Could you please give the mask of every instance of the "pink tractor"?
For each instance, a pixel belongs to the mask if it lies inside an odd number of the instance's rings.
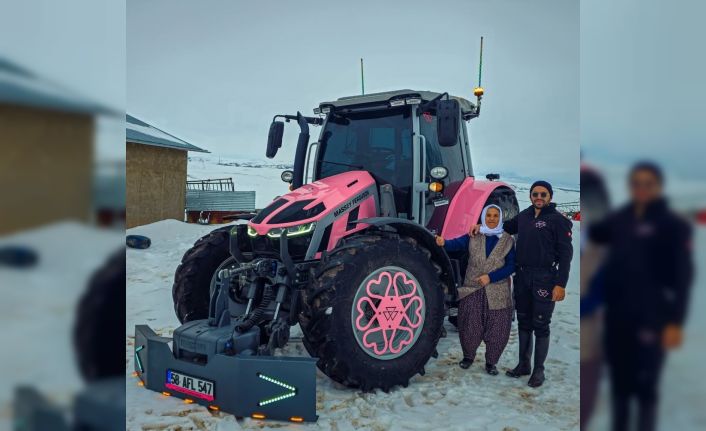
[[[319,104],[315,117],[276,115],[268,133],[267,156],[273,158],[282,143],[284,122],[296,121],[300,128],[293,169],[281,173],[291,192],[277,198],[246,223],[221,228],[198,240],[184,256],[174,278],[173,295],[176,313],[183,325],[174,332],[174,357],[201,364],[199,380],[216,381],[207,364],[211,355],[270,357],[288,342],[292,325],[300,324],[304,345],[322,372],[343,385],[368,391],[407,385],[436,352],[445,316],[453,312],[467,261],[467,255],[450,255],[435,244],[434,234],[452,238],[464,235],[479,218],[482,207],[490,203],[499,204],[509,219],[519,212],[514,191],[491,173],[486,181],[475,179],[465,121],[479,116],[480,97],[476,105],[465,99],[428,91],[403,90],[343,98]],[[309,125],[322,127],[318,141],[309,144]]]

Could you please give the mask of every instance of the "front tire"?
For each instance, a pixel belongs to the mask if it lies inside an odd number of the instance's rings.
[[[332,379],[347,386],[367,391],[379,388],[386,391],[397,385],[407,386],[410,378],[419,373],[423,374],[425,365],[434,353],[442,331],[444,315],[444,287],[440,278],[441,268],[430,260],[431,253],[414,239],[393,234],[381,232],[347,238],[341,245],[322,261],[309,288],[305,293],[304,309],[300,316],[304,345],[312,356],[319,358],[317,366]]]
[[[214,275],[220,267],[224,265],[231,256],[229,250],[229,244],[230,232],[233,226],[225,226],[211,232],[197,241],[192,248],[185,253],[180,264],[176,270],[172,289],[175,313],[181,323],[207,318],[208,316],[211,287]]]

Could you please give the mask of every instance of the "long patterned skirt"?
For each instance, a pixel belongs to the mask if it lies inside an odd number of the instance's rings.
[[[495,310],[489,310],[485,287],[461,299],[459,306],[458,325],[460,341],[465,358],[474,359],[478,347],[481,341],[485,342],[486,348],[485,359],[488,364],[497,364],[500,357],[508,342],[512,320],[512,307]]]

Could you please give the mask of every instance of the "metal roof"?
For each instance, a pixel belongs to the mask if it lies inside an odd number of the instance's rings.
[[[114,110],[93,102],[56,83],[49,81],[22,67],[4,58],[0,58],[0,103],[53,110],[63,112],[90,114],[121,115],[118,111]]]
[[[205,190],[187,190],[186,195],[186,203],[185,207],[186,211],[255,211],[256,191],[227,191]]]
[[[141,144],[169,148],[186,151],[199,152],[209,153],[209,151],[202,149],[142,121],[126,113],[126,141]]]
[[[425,102],[433,99],[443,93],[428,91],[423,91],[407,89],[399,90],[375,93],[354,96],[342,97],[334,101],[320,103],[320,107],[327,105],[332,106],[335,108],[365,105],[379,105],[388,104],[390,100],[405,97],[419,97]],[[449,95],[453,98],[459,101],[463,115],[468,115],[475,112],[475,105],[466,99],[460,97]]]

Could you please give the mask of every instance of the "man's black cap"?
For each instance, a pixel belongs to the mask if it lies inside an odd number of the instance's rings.
[[[531,194],[533,189],[538,186],[541,186],[547,189],[551,198],[553,195],[553,189],[550,183],[546,181],[540,180],[538,180],[533,183],[530,189],[530,196]]]

